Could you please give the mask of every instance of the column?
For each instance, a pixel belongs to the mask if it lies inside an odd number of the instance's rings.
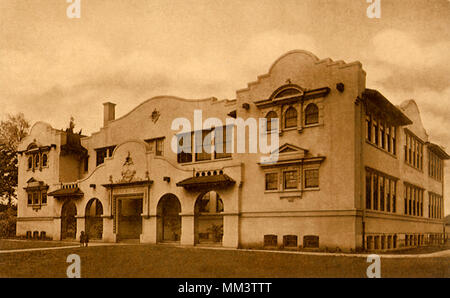
[[[224,228],[223,243],[222,243],[224,247],[238,248],[239,242],[239,215],[237,214],[226,214],[223,218],[224,224]]]
[[[195,219],[194,214],[181,214],[181,237],[180,244],[183,245],[195,245],[195,234],[194,229]]]

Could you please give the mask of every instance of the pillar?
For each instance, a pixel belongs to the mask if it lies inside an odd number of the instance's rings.
[[[195,224],[194,218],[194,214],[181,214],[181,237],[180,244],[183,245],[191,245],[191,246],[195,245],[195,239],[194,222]]]

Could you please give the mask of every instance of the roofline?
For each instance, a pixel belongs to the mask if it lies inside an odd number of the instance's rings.
[[[398,123],[401,125],[409,125],[413,123],[411,119],[406,116],[399,108],[394,105],[383,95],[377,90],[373,89],[366,88],[361,95],[367,99],[372,99],[379,102],[375,103],[374,104],[378,107],[384,109],[382,110],[387,109],[391,111],[395,118],[396,118],[401,121]],[[383,105],[380,107],[379,104]]]

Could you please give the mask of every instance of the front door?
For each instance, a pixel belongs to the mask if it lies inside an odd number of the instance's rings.
[[[142,212],[142,198],[129,198],[125,199],[118,199],[118,236],[119,240],[126,239],[139,239],[142,232],[142,220],[141,216]]]

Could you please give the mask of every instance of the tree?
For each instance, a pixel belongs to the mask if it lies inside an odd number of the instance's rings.
[[[0,197],[6,198],[10,207],[14,198],[14,201],[16,198],[16,194],[15,190],[17,186],[18,178],[18,170],[17,165],[18,161],[17,156],[17,148],[22,139],[28,135],[29,123],[24,117],[23,113],[19,113],[15,115],[9,114],[6,120],[0,121]]]

